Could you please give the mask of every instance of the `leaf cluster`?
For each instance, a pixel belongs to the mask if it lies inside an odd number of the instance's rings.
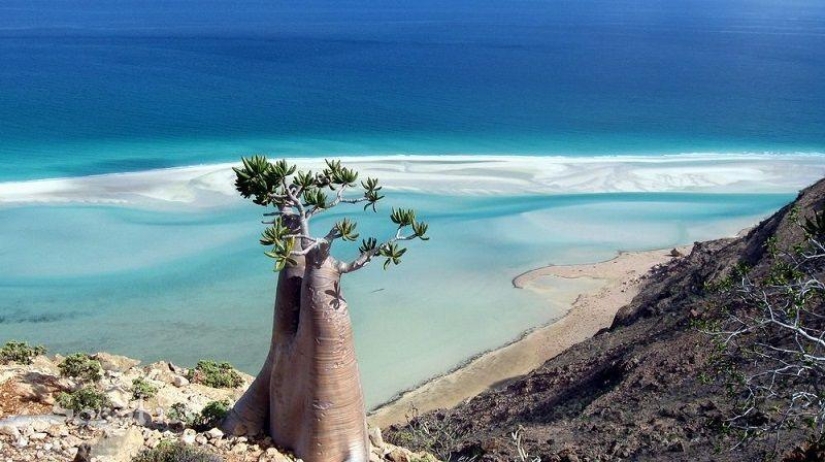
[[[151,384],[145,379],[141,377],[137,377],[132,382],[132,388],[131,388],[133,399],[137,400],[140,399],[148,399],[153,397],[158,393],[158,388]]]
[[[99,361],[91,358],[87,353],[75,353],[65,358],[58,366],[61,376],[68,377],[90,382],[98,382],[102,377],[102,367]]]
[[[107,396],[103,393],[98,391],[90,386],[88,386],[70,393],[62,392],[56,397],[57,403],[63,408],[76,412],[80,412],[90,410],[102,410],[111,406],[111,402]]]
[[[46,353],[46,349],[42,345],[34,346],[29,346],[27,342],[7,341],[0,350],[0,364],[4,364],[15,363],[24,365],[28,365],[32,364],[34,358],[38,356]]]
[[[220,462],[223,460],[218,455],[203,449],[188,445],[180,441],[172,441],[164,440],[156,447],[152,449],[146,449],[130,460],[130,462]]]
[[[228,414],[233,404],[228,400],[222,400],[220,401],[211,401],[199,412],[191,411],[183,402],[174,403],[167,413],[167,417],[171,420],[183,423],[186,427],[193,428],[199,431],[204,431],[213,428],[218,427]]]
[[[187,379],[194,383],[197,383],[214,388],[236,388],[243,384],[243,379],[230,363],[226,362],[216,363],[218,362],[207,360],[199,360],[195,368],[188,370]]]
[[[260,243],[270,248],[264,253],[275,260],[275,270],[279,271],[290,265],[296,264],[295,256],[305,254],[304,247],[323,241],[330,243],[336,239],[353,242],[361,236],[357,231],[357,223],[347,217],[336,222],[325,238],[319,238],[308,235],[309,220],[318,213],[344,203],[352,204],[364,203],[364,210],[371,208],[376,211],[376,204],[384,198],[378,179],[370,178],[360,181],[360,197],[349,198],[344,195],[345,190],[358,188],[359,172],[343,166],[339,160],[325,160],[325,167],[318,173],[300,170],[283,160],[272,163],[264,155],[242,159],[242,166],[233,168],[236,175],[235,187],[244,198],[252,198],[254,203],[265,206],[272,205],[278,207],[278,212],[267,214],[274,216],[260,238]],[[384,269],[391,264],[399,264],[406,249],[399,247],[396,241],[416,238],[427,241],[428,224],[415,218],[415,211],[408,209],[393,209],[389,219],[398,227],[395,239],[381,244],[373,237],[364,239],[360,248],[362,255],[367,261],[374,255],[385,257]],[[404,236],[400,231],[409,227],[413,234]],[[334,199],[330,198],[326,191],[334,191]],[[301,223],[300,230],[296,223]]]
[[[806,217],[805,221],[802,225],[803,230],[811,237],[815,239],[822,240],[825,235],[825,210],[814,213],[813,217]]]

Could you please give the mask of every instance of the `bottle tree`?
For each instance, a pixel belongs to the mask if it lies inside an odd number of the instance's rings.
[[[263,155],[242,159],[242,167],[234,168],[236,176],[235,186],[242,196],[257,204],[275,209],[264,214],[267,218],[260,242],[271,249],[265,254],[274,259],[278,278],[270,350],[260,373],[223,422],[222,430],[238,436],[266,431],[278,445],[292,450],[306,462],[367,461],[369,448],[365,409],[348,308],[340,287],[341,275],[364,268],[374,259],[382,259],[384,268],[399,264],[406,250],[399,243],[415,239],[426,240],[427,224],[417,220],[413,209],[393,209],[390,215],[395,231],[391,238],[381,243],[374,236],[362,240],[357,258],[342,262],[331,255],[331,248],[336,241],[352,242],[358,240],[357,223],[346,217],[338,221],[324,234],[312,234],[312,219],[335,207],[356,203],[375,212],[377,203],[383,198],[377,179],[371,178],[358,182],[358,173],[341,165],[340,161],[328,161],[322,172],[300,171],[283,160],[272,163]]]

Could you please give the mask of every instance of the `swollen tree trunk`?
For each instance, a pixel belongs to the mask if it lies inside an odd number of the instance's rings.
[[[271,349],[261,372],[221,426],[224,431],[234,435],[251,434],[265,429],[276,444],[294,451],[297,456],[307,462],[364,462],[368,460],[369,448],[364,401],[355,354],[352,328],[346,302],[341,295],[339,271],[325,249],[316,249],[297,265],[283,269],[279,278]]]
[[[296,265],[285,268],[279,273],[274,307],[273,324],[270,348],[261,370],[244,395],[238,400],[220,427],[226,433],[236,435],[250,435],[267,431],[269,423],[271,378],[273,367],[281,367],[285,360],[284,353],[292,343],[299,321],[301,287],[305,268],[302,257]]]
[[[294,361],[282,369],[273,368],[270,401],[270,433],[276,443],[292,449],[297,456],[308,462],[368,461],[368,440],[364,401],[356,359],[351,323],[346,302],[341,295],[340,274],[324,251],[320,249],[308,255],[301,293],[301,306],[300,321],[291,354]]]

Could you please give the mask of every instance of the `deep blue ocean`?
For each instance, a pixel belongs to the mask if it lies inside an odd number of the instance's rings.
[[[264,152],[288,156],[352,154],[550,154],[575,155],[766,151],[825,151],[825,1],[636,0],[391,2],[366,0],[336,2],[238,1],[125,1],[2,0],[0,12],[0,180],[79,175],[238,159],[239,153]]]
[[[501,345],[562,315],[576,295],[594,281],[543,281],[535,291],[513,289],[512,277],[545,264],[583,263],[609,259],[618,251],[660,249],[737,233],[793,199],[797,190],[825,173],[825,2],[818,0],[427,0],[390,2],[385,0],[301,1],[0,0],[0,343],[12,338],[45,344],[53,352],[106,350],[150,361],[165,358],[188,366],[202,358],[226,359],[253,374],[267,353],[274,277],[257,241],[261,209],[222,198],[212,188],[192,202],[175,202],[205,184],[201,177],[179,189],[146,177],[118,176],[111,189],[134,187],[146,195],[135,203],[82,176],[234,161],[257,152],[276,157],[435,155],[571,157],[597,161],[530,171],[530,161],[502,162],[500,172],[485,170],[464,157],[458,174],[441,164],[439,191],[388,188],[389,205],[414,205],[431,224],[432,242],[412,246],[399,269],[368,268],[345,278],[368,403],[374,405],[485,350]],[[630,155],[656,159],[686,153],[705,153],[705,157],[660,165],[637,161],[608,165],[615,156]],[[772,153],[757,163],[727,162],[740,153]],[[773,170],[770,163],[801,153],[806,160]],[[365,218],[359,229],[381,229],[380,217]],[[400,179],[395,163],[380,167]],[[32,192],[18,202],[17,190]]]

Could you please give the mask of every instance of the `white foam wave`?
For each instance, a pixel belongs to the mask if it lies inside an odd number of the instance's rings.
[[[379,177],[387,190],[449,195],[468,195],[573,194],[631,192],[785,193],[796,191],[825,176],[825,153],[765,154],[704,154],[698,153],[660,156],[600,156],[596,157],[490,156],[455,155],[451,156],[408,156],[352,157],[342,158],[344,163],[361,171],[362,177],[372,176]],[[234,175],[230,167],[238,164],[226,163],[113,174],[0,183],[0,203],[96,203],[146,205],[178,204],[213,206],[238,200],[233,187]],[[320,158],[291,159],[302,168],[318,170],[324,165]]]

